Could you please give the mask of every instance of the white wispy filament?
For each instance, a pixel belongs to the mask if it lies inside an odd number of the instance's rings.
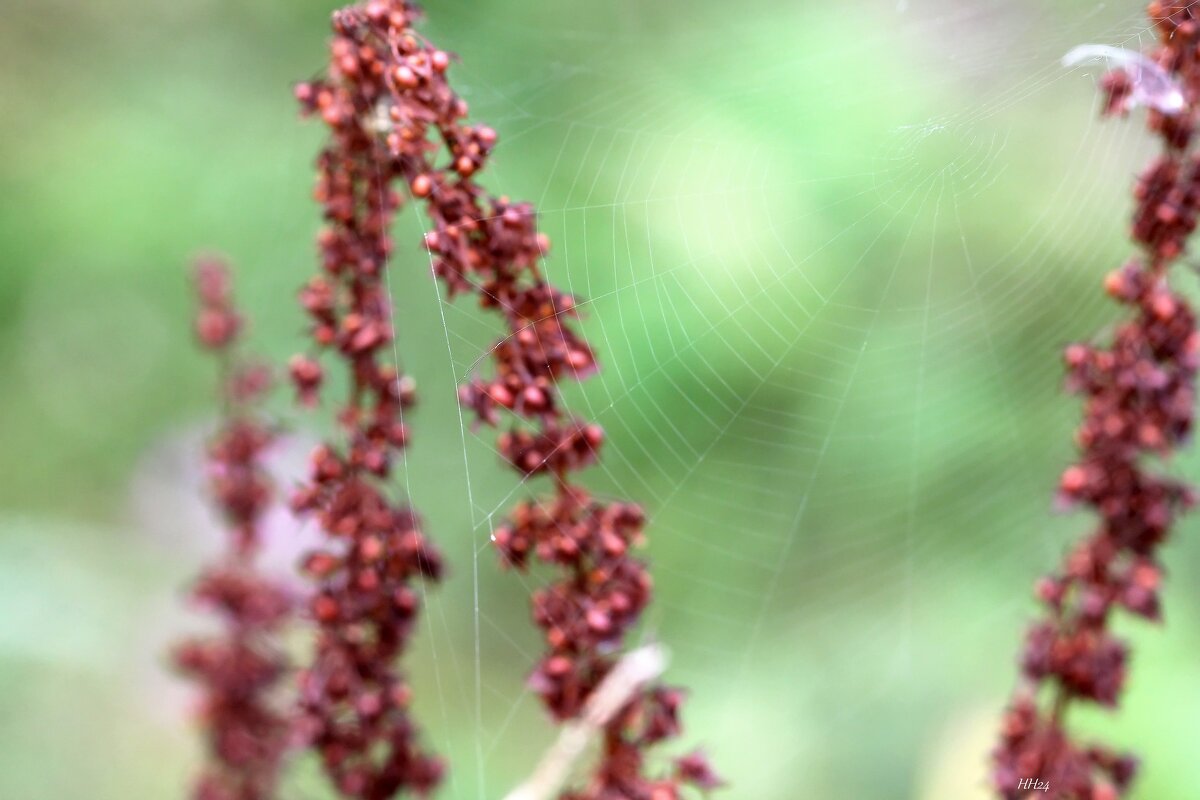
[[[1185,101],[1181,88],[1169,72],[1140,52],[1099,44],[1084,44],[1074,48],[1062,58],[1062,66],[1070,68],[1086,63],[1104,61],[1109,67],[1126,72],[1132,87],[1131,98],[1133,105],[1143,105],[1168,115],[1178,114],[1184,107]]]

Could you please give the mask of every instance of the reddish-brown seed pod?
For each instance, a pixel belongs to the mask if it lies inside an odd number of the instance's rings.
[[[428,175],[421,174],[415,177],[412,181],[410,185],[411,190],[414,196],[420,198],[424,198],[428,196],[432,190],[432,181]]]

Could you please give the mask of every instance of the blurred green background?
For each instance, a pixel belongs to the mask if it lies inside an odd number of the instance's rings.
[[[1060,394],[1059,347],[1105,328],[1116,316],[1098,282],[1131,251],[1124,236],[1131,176],[1150,152],[1139,121],[1099,122],[1091,73],[1062,71],[1057,58],[1083,41],[1136,46],[1147,39],[1139,2],[813,2],[429,0],[428,35],[464,59],[451,73],[478,118],[502,134],[489,186],[537,203],[554,246],[549,274],[589,301],[587,325],[605,370],[570,396],[611,434],[605,463],[587,478],[597,490],[646,504],[658,597],[645,629],[673,650],[669,679],[690,688],[684,745],[702,744],[732,784],[724,797],[961,800],[985,796],[986,753],[1008,691],[1032,582],[1089,522],[1050,513],[1052,486],[1068,458],[1077,402]],[[295,290],[313,270],[317,210],[309,197],[319,126],[298,121],[288,87],[321,68],[331,4],[314,0],[176,0],[166,3],[5,0],[0,39],[0,710],[0,797],[18,800],[181,798],[200,753],[188,720],[190,694],[162,665],[169,641],[206,624],[180,608],[183,588],[218,540],[194,496],[198,432],[211,422],[214,371],[190,340],[186,262],[206,248],[232,257],[255,349],[280,362],[302,343]],[[529,771],[552,732],[522,681],[538,649],[522,581],[497,570],[488,527],[519,494],[484,433],[462,429],[453,393],[497,330],[469,306],[442,304],[418,245],[421,220],[405,215],[392,276],[401,357],[422,388],[404,484],[451,563],[450,579],[433,593],[410,662],[427,741],[454,763],[444,798],[498,798]],[[1200,545],[1190,519],[1170,547],[1165,629],[1122,624],[1137,645],[1123,713],[1077,715],[1078,724],[1146,756],[1135,797],[1192,800],[1199,780],[1194,721],[1200,717]],[[281,393],[274,407],[300,443],[322,433],[322,414],[296,412]],[[300,765],[287,797],[328,797],[311,764]],[[1200,477],[1191,454],[1171,468]]]

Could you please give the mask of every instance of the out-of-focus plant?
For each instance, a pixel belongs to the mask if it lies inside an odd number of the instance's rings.
[[[173,658],[180,669],[204,687],[201,712],[210,757],[194,787],[195,800],[266,800],[273,797],[289,736],[289,717],[277,694],[288,665],[276,635],[294,605],[287,591],[255,570],[254,558],[260,543],[260,521],[272,498],[272,486],[261,461],[275,434],[254,407],[271,384],[268,369],[242,357],[235,349],[244,323],[232,303],[228,269],[218,260],[205,258],[195,265],[195,285],[201,303],[195,325],[199,343],[218,357],[221,368],[222,420],[209,445],[210,491],[229,528],[230,539],[224,558],[204,571],[190,592],[195,603],[218,612],[225,628],[219,635],[189,640],[178,647]]]
[[[1117,68],[1102,79],[1105,115],[1125,115],[1136,103],[1148,106],[1148,128],[1161,140],[1162,151],[1136,181],[1132,236],[1143,252],[1105,280],[1107,294],[1133,311],[1107,343],[1075,343],[1065,349],[1069,390],[1084,396],[1084,418],[1075,435],[1080,458],[1062,473],[1058,494],[1063,504],[1088,506],[1098,518],[1097,529],[1070,551],[1060,569],[1036,585],[1046,615],[1029,630],[1021,662],[1023,681],[1005,717],[995,760],[994,784],[1000,796],[1011,799],[1029,796],[1109,800],[1126,795],[1138,765],[1133,756],[1079,741],[1066,727],[1068,709],[1080,702],[1116,707],[1125,681],[1129,656],[1127,644],[1110,631],[1112,616],[1120,609],[1154,622],[1161,618],[1160,585],[1164,570],[1158,556],[1178,513],[1195,502],[1192,489],[1160,472],[1151,462],[1168,458],[1191,436],[1200,345],[1194,312],[1169,282],[1171,266],[1179,264],[1200,212],[1200,160],[1192,145],[1200,112],[1200,10],[1191,3],[1152,2],[1148,11],[1159,41],[1148,55],[1134,59],[1118,59]]]

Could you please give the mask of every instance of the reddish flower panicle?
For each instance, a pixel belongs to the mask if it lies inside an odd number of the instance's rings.
[[[1148,127],[1162,139],[1163,151],[1137,180],[1131,236],[1144,253],[1107,277],[1105,291],[1132,312],[1106,345],[1072,344],[1065,351],[1069,390],[1084,396],[1084,418],[1075,435],[1080,458],[1062,473],[1058,492],[1065,503],[1088,506],[1099,520],[1094,532],[1069,553],[1059,571],[1039,581],[1036,592],[1047,613],[1029,632],[1021,662],[1024,681],[1005,718],[999,747],[994,752],[994,785],[1002,798],[1025,798],[1030,779],[1049,784],[1047,797],[1100,799],[1123,797],[1132,783],[1137,761],[1102,746],[1079,744],[1065,728],[1065,712],[1073,701],[1117,706],[1129,663],[1128,646],[1108,630],[1113,610],[1120,609],[1152,621],[1161,618],[1159,590],[1163,570],[1157,557],[1178,513],[1194,503],[1191,488],[1151,468],[1150,457],[1167,458],[1191,437],[1199,343],[1194,312],[1168,284],[1168,270],[1183,254],[1200,212],[1200,159],[1190,149],[1200,100],[1200,10],[1191,3],[1153,3],[1148,11],[1161,40],[1151,57],[1178,80],[1186,100],[1183,110],[1173,116],[1150,110]],[[1130,88],[1122,73],[1113,73],[1102,82],[1106,114],[1127,112]]]
[[[322,206],[326,223],[318,238],[322,270],[300,292],[300,302],[311,323],[312,352],[292,358],[289,372],[303,404],[318,403],[325,375],[319,356],[329,352],[344,365],[348,383],[347,397],[337,415],[344,441],[322,445],[311,456],[311,478],[293,497],[294,508],[315,518],[328,537],[328,546],[308,556],[303,567],[317,585],[309,609],[319,628],[313,663],[300,674],[301,735],[319,753],[328,775],[343,797],[382,800],[407,790],[425,796],[440,782],[442,762],[420,750],[409,709],[411,690],[395,663],[405,650],[421,603],[416,580],[437,580],[442,572],[440,555],[423,535],[419,518],[409,506],[389,498],[386,488],[395,460],[409,439],[402,415],[414,402],[413,383],[393,367],[391,306],[384,274],[393,247],[388,232],[402,199],[394,186],[410,174],[400,150],[416,146],[413,127],[399,124],[389,106],[393,91],[422,82],[438,69],[436,59],[400,63],[398,54],[416,48],[407,27],[415,9],[404,4],[375,2],[335,12],[327,77],[297,86],[294,92],[305,113],[322,119],[330,136],[319,156],[315,197]]]
[[[209,445],[210,491],[230,530],[231,542],[225,559],[204,572],[191,591],[191,600],[221,615],[226,630],[216,637],[190,640],[177,647],[173,655],[178,668],[205,687],[201,714],[206,730],[210,758],[194,787],[195,800],[266,800],[274,796],[289,729],[288,717],[277,708],[273,695],[288,665],[274,638],[291,611],[292,601],[288,594],[255,571],[253,560],[258,545],[260,520],[272,496],[271,485],[262,464],[263,452],[274,436],[253,407],[269,386],[269,376],[263,368],[237,359],[233,352],[242,323],[232,304],[227,267],[215,259],[204,259],[195,266],[195,279],[200,305],[195,327],[201,344],[220,357],[224,374],[224,420]]]
[[[651,583],[644,563],[629,554],[641,537],[643,514],[635,505],[601,502],[571,482],[572,473],[595,462],[604,437],[601,427],[572,418],[561,405],[558,382],[587,376],[597,368],[591,348],[573,328],[578,302],[545,281],[538,266],[550,241],[537,231],[533,207],[488,194],[476,181],[497,140],[492,128],[466,125],[467,104],[452,91],[445,75],[451,59],[412,28],[418,9],[406,0],[372,0],[337,12],[330,77],[298,86],[296,95],[307,112],[321,116],[333,131],[334,145],[323,156],[319,193],[332,227],[322,240],[327,276],[305,291],[304,304],[314,319],[314,338],[342,350],[357,364],[371,362],[368,354],[386,340],[388,327],[373,298],[380,268],[391,248],[384,231],[400,200],[391,187],[400,180],[426,207],[433,224],[423,242],[449,295],[470,294],[506,320],[507,334],[492,350],[495,368],[491,378],[476,378],[461,389],[460,400],[486,425],[499,425],[502,409],[519,420],[498,442],[503,457],[523,476],[548,475],[555,480],[555,495],[522,503],[494,536],[504,561],[522,570],[534,559],[559,567],[562,577],[534,596],[534,617],[549,647],[531,681],[556,719],[573,717],[616,660],[619,646],[650,599]],[[571,800],[677,797],[682,784],[707,789],[720,783],[699,753],[685,758],[671,774],[647,776],[645,748],[676,734],[681,692],[653,686],[637,695],[606,728],[602,762],[586,788],[563,795]],[[359,289],[346,300],[364,305],[350,328],[336,318],[340,304],[330,282],[352,280]],[[339,487],[354,462],[327,450],[318,455],[318,466]],[[310,394],[318,380],[306,361],[292,368],[302,394]],[[363,507],[359,498],[352,503],[326,503],[326,508]],[[327,602],[331,616],[342,612],[336,597]],[[344,526],[357,532],[358,514]],[[371,366],[355,369],[369,380]],[[342,525],[340,509],[331,524]]]

